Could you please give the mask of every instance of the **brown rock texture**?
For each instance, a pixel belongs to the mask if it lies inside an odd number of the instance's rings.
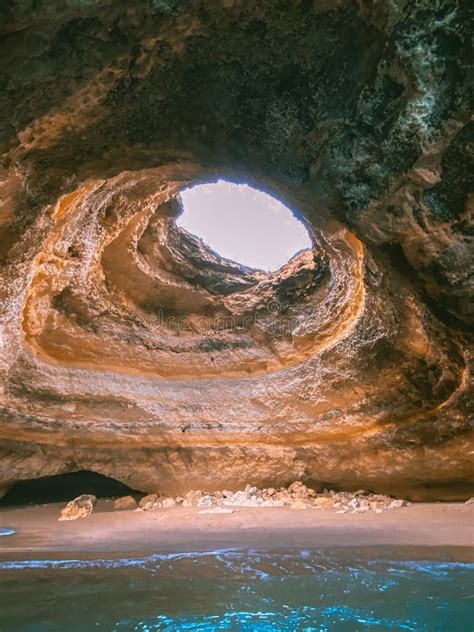
[[[82,494],[82,495],[70,501],[61,511],[58,520],[61,521],[70,521],[90,516],[94,510],[94,506],[97,500],[95,496],[88,494]]]
[[[85,469],[113,477],[140,491],[176,494],[195,489],[242,489],[246,484],[283,486],[296,479],[348,490],[365,489],[415,499],[465,499],[473,494],[472,400],[473,244],[472,204],[473,140],[468,82],[471,25],[469,3],[438,0],[315,1],[220,0],[54,0],[43,2],[0,3],[0,324],[1,330],[0,491],[20,480]],[[219,178],[245,182],[281,198],[307,225],[315,246],[270,275],[222,259],[174,223],[182,187]]]
[[[122,511],[125,510],[134,510],[138,507],[137,502],[132,496],[125,496],[116,499],[113,506],[114,510]]]

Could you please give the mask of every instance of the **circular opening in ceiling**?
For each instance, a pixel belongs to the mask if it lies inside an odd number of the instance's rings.
[[[305,227],[284,204],[271,196],[248,185],[219,180],[213,183],[195,185],[181,191],[180,195],[183,211],[177,219],[176,224],[199,238],[220,256],[245,266],[270,272],[277,270],[289,261],[298,252],[312,248],[312,242]]]

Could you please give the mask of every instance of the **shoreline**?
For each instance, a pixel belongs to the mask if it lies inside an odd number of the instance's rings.
[[[65,503],[0,509],[0,527],[16,529],[16,535],[0,537],[0,561],[78,558],[84,559],[113,558],[130,555],[134,557],[152,554],[207,551],[238,548],[265,549],[296,548],[327,549],[358,549],[386,555],[387,549],[408,559],[422,559],[424,555],[434,555],[436,559],[450,558],[454,561],[474,561],[474,506],[457,503],[419,503],[378,514],[338,514],[331,508],[309,509],[292,509],[288,507],[258,508],[239,507],[231,514],[199,514],[196,508],[177,507],[152,511],[112,511],[112,501],[100,500],[92,516],[70,522],[59,522],[57,518]]]

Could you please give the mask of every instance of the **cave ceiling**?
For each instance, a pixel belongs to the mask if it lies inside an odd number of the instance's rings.
[[[0,3],[0,378],[0,488],[4,490],[19,480],[86,469],[105,474],[143,491],[235,488],[247,484],[285,484],[296,479],[342,488],[365,488],[420,499],[460,499],[473,494],[472,393],[473,258],[472,183],[474,160],[470,79],[472,19],[469,2],[433,0],[294,0],[146,0],[14,0]],[[173,222],[181,210],[179,192],[188,185],[221,179],[247,183],[284,201],[305,224],[314,244],[275,273],[263,273],[224,259]]]

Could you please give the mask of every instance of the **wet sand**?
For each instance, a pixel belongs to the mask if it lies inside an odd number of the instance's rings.
[[[232,514],[198,514],[198,509],[178,507],[147,512],[137,511],[112,511],[111,501],[98,501],[95,514],[87,518],[69,522],[58,522],[57,518],[64,503],[0,509],[0,527],[16,529],[17,534],[0,538],[0,560],[58,558],[67,556],[84,557],[115,557],[119,555],[214,550],[220,548],[247,547],[255,548],[306,547],[318,548],[345,547],[377,550],[388,547],[401,555],[419,558],[428,556],[433,559],[445,556],[461,561],[474,561],[474,506],[455,503],[428,503],[418,504],[377,514],[370,512],[362,514],[337,514],[333,508],[300,510],[287,507],[265,508],[239,508]]]

